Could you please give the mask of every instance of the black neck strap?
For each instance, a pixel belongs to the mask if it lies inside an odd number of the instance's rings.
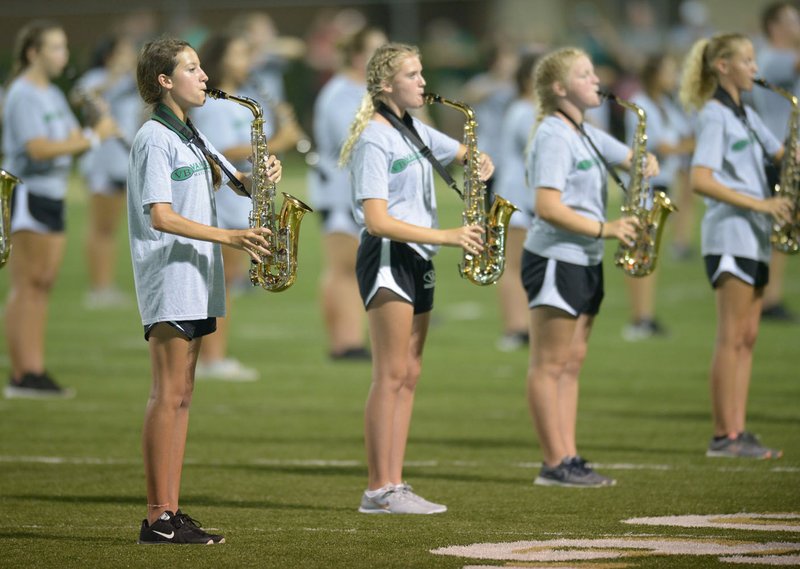
[[[737,105],[730,94],[719,85],[713,96],[713,98],[731,110],[738,119],[740,120],[762,149],[764,160],[774,162],[774,157],[767,152],[766,148],[750,124],[747,117],[744,105],[741,103]]]
[[[407,113],[401,118],[396,115],[389,107],[382,102],[378,102],[376,112],[382,116],[397,130],[414,144],[423,156],[427,159],[449,187],[452,189],[463,199],[463,194],[459,189],[455,180],[449,173],[441,162],[437,160],[430,149],[421,139],[413,124],[412,117]]]
[[[611,166],[596,146],[585,130],[582,123],[578,124],[575,120],[562,110],[558,109],[556,112],[562,116],[576,128],[584,139],[586,139],[597,157],[600,160],[616,183],[621,188],[623,192],[627,194],[627,189],[619,175]]]
[[[239,191],[248,196],[251,196],[242,183],[224,164],[217,155],[211,152],[204,143],[198,132],[188,117],[185,123],[178,118],[169,107],[162,103],[160,103],[155,106],[151,119],[161,124],[177,134],[182,141],[188,144],[191,144],[198,148],[209,161],[215,163],[235,187]]]

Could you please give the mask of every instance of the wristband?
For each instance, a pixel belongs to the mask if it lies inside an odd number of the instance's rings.
[[[596,239],[602,239],[603,236],[604,222],[601,221],[599,227],[599,229]]]

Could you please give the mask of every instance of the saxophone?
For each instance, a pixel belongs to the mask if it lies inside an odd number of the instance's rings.
[[[599,91],[600,95],[635,113],[638,118],[633,144],[633,151],[630,183],[621,208],[622,216],[634,216],[639,222],[633,244],[629,245],[621,242],[615,254],[615,264],[627,274],[634,277],[645,277],[655,270],[658,258],[658,253],[665,222],[668,215],[678,209],[663,192],[654,192],[649,182],[643,175],[647,159],[646,144],[647,140],[646,129],[646,113],[641,107],[629,101],[621,99],[609,92]]]
[[[503,197],[496,196],[489,209],[487,202],[486,186],[479,176],[479,155],[476,132],[477,123],[473,109],[464,103],[449,100],[432,93],[424,93],[424,99],[427,104],[439,103],[460,111],[466,116],[463,141],[467,149],[464,171],[464,188],[463,195],[464,207],[462,218],[462,225],[480,225],[484,230],[484,250],[480,255],[464,252],[459,267],[460,275],[474,284],[482,286],[496,283],[504,273],[505,263],[506,237],[510,216],[519,209]]]
[[[774,189],[774,195],[789,198],[793,204],[791,221],[782,224],[778,222],[773,223],[773,227],[770,239],[774,249],[786,254],[796,254],[800,249],[800,166],[797,155],[800,148],[800,108],[797,97],[787,90],[769,83],[762,79],[756,78],[755,83],[780,95],[788,100],[792,105],[783,160],[781,165],[779,182]]]
[[[0,169],[0,269],[7,263],[11,250],[11,202],[14,188],[21,183],[20,179],[4,170]]]
[[[251,265],[250,272],[250,280],[254,286],[259,286],[271,292],[280,292],[290,287],[296,279],[299,230],[302,217],[313,210],[300,200],[284,192],[284,201],[278,216],[275,212],[275,204],[276,184],[268,179],[265,159],[268,155],[267,142],[263,129],[264,123],[262,108],[259,103],[248,97],[230,95],[217,89],[209,88],[205,92],[213,98],[230,100],[249,109],[254,116],[251,126],[252,161],[253,165],[251,197],[252,201],[252,210],[249,217],[250,228],[267,227],[271,233],[266,237],[271,255],[262,255],[260,261]]]

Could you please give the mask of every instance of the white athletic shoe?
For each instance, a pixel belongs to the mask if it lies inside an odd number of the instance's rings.
[[[429,513],[433,514],[438,513],[443,513],[447,511],[447,506],[442,504],[433,503],[414,493],[412,488],[408,483],[404,482],[401,484],[395,486],[395,490],[406,493],[411,499],[429,509]]]
[[[207,364],[198,361],[195,373],[195,378],[199,380],[214,380],[234,382],[247,382],[256,381],[259,377],[259,373],[256,369],[247,367],[237,360],[230,357]]]
[[[414,495],[390,485],[381,493],[373,497],[368,496],[366,491],[362,496],[359,512],[367,514],[415,514],[420,515],[440,513],[442,511],[437,508],[432,508],[419,501],[413,497]]]

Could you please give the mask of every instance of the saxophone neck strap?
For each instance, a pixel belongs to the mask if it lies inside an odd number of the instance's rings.
[[[741,102],[737,105],[732,96],[722,87],[718,86],[713,96],[713,98],[732,111],[736,117],[740,120],[762,149],[765,160],[774,161],[774,157],[768,153],[764,145],[750,124],[744,106]]]
[[[769,153],[760,138],[750,124],[744,106],[741,102],[737,104],[729,93],[719,85],[712,98],[716,100],[725,107],[729,108],[742,123],[761,148],[762,149],[765,173],[769,190],[773,193],[774,183],[778,180],[774,179],[781,174],[777,171],[779,167],[774,156]]]
[[[188,117],[185,123],[178,118],[171,109],[162,103],[160,103],[155,106],[151,119],[161,124],[176,134],[184,143],[193,145],[201,151],[208,161],[217,165],[238,191],[250,197],[251,195],[247,190],[242,182],[229,170],[218,156],[210,151],[205,144],[194,126]]]
[[[406,138],[414,144],[423,156],[427,159],[449,187],[452,189],[463,199],[463,194],[459,189],[455,180],[449,173],[443,164],[435,157],[430,149],[421,139],[413,124],[411,116],[406,112],[402,118],[399,117],[382,102],[378,102],[376,112],[382,116],[397,130]]]
[[[622,189],[623,193],[627,194],[628,190],[617,172],[608,162],[599,150],[593,141],[588,135],[582,123],[578,123],[566,113],[559,109],[560,110],[555,111],[563,117],[577,129],[579,133],[589,144],[597,158],[599,159],[618,186]]]

